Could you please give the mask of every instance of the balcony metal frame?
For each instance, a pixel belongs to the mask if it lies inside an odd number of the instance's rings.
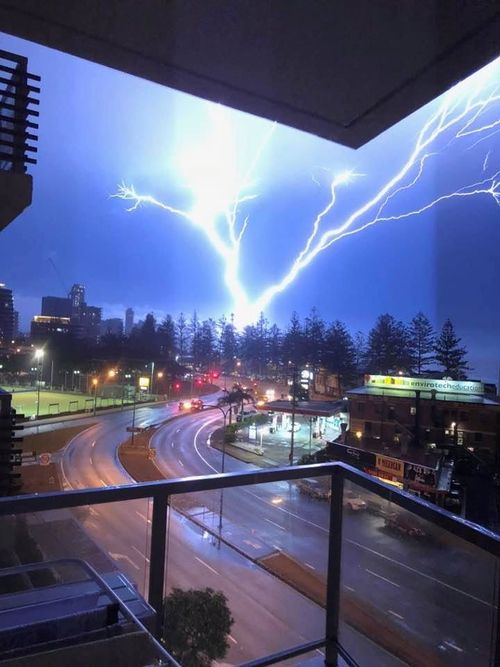
[[[40,88],[31,84],[40,82],[40,77],[27,71],[27,58],[0,50],[0,170],[21,173],[26,172],[27,164],[36,164],[36,159],[26,154],[37,154],[37,147],[27,142],[38,140],[35,134],[28,132],[28,128],[33,129],[38,129],[38,124],[29,119],[38,118],[39,112],[32,107],[40,104],[37,96],[40,92]]]
[[[294,647],[249,663],[253,667],[260,667],[309,652],[320,646],[325,646],[325,665],[333,667],[338,664],[339,655],[348,662],[339,643],[339,595],[341,578],[342,526],[344,482],[348,480],[362,488],[425,520],[500,559],[500,536],[396,488],[387,485],[373,477],[343,463],[336,462],[238,473],[218,474],[104,488],[98,488],[4,498],[0,499],[0,516],[24,513],[73,508],[80,506],[152,498],[153,504],[150,544],[150,559],[148,601],[157,613],[159,624],[158,633],[161,629],[164,584],[167,565],[166,558],[167,519],[170,497],[179,494],[209,491],[305,478],[330,476],[332,491],[330,505],[330,534],[327,575],[325,638]],[[493,649],[496,661],[492,664],[500,664],[500,641],[497,623],[497,631]],[[497,589],[497,607],[500,599]]]

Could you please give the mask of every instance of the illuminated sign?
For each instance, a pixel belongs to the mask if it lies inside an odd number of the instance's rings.
[[[398,376],[368,375],[365,378],[365,386],[371,386],[383,388],[388,388],[429,391],[435,391],[439,393],[446,393],[467,394],[480,395],[484,394],[484,384],[480,382],[464,380],[462,381],[444,380],[425,378],[417,378]]]
[[[404,462],[398,459],[377,455],[376,458],[376,465],[377,469],[394,476],[402,479],[404,476]]]
[[[139,380],[139,386],[141,390],[148,390],[149,388],[150,382],[150,378],[148,377],[140,377]]]

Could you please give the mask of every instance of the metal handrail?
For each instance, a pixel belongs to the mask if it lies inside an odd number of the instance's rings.
[[[0,498],[0,516],[11,514],[70,508],[79,506],[148,498],[156,498],[202,491],[209,491],[221,489],[314,477],[334,476],[346,479],[365,489],[426,520],[497,557],[500,557],[500,536],[493,532],[401,490],[389,486],[370,475],[342,462],[333,462],[299,466],[270,468],[265,470],[197,476],[101,488],[93,488]]]
[[[148,600],[157,613],[157,636],[161,636],[163,615],[163,599],[167,566],[167,531],[170,496],[181,494],[247,486],[272,482],[314,477],[330,477],[332,488],[330,503],[330,537],[328,547],[325,632],[325,664],[329,667],[334,667],[342,651],[339,641],[343,507],[344,481],[349,480],[357,485],[434,524],[456,536],[496,557],[500,557],[500,536],[400,490],[389,486],[366,474],[344,463],[335,462],[237,473],[229,473],[120,486],[0,498],[0,516],[22,513],[71,508],[80,506],[149,498],[153,498],[153,506],[149,550],[150,558]],[[281,654],[283,659],[306,647],[305,643],[299,647],[291,647]],[[500,657],[500,644],[494,648],[495,658]],[[266,656],[259,664],[268,664],[272,656]]]

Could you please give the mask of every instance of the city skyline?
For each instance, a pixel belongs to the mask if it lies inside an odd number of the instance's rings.
[[[103,318],[123,317],[127,307],[133,307],[137,320],[152,311],[160,318],[167,312],[191,314],[195,308],[202,318],[229,315],[232,309],[224,288],[219,258],[195,231],[149,207],[126,214],[124,203],[110,197],[122,180],[179,206],[189,204],[189,191],[174,162],[190,129],[196,138],[207,124],[207,103],[185,95],[5,35],[6,46],[29,56],[33,71],[42,74],[39,163],[32,171],[35,183],[33,206],[1,234],[0,259],[5,270],[0,278],[13,289],[23,331],[39,307],[41,295],[62,293],[61,281],[50,263],[55,263],[65,282],[83,281],[93,301],[103,307]],[[404,223],[382,225],[353,240],[347,239],[320,256],[264,314],[284,328],[293,309],[304,317],[314,305],[326,320],[341,319],[353,330],[367,331],[380,313],[389,312],[406,322],[419,310],[426,311],[437,329],[450,316],[469,349],[473,374],[495,381],[498,376],[500,313],[493,307],[500,278],[496,249],[500,244],[497,206],[491,201],[477,199],[457,205],[450,203]],[[302,243],[310,220],[328,201],[328,176],[350,168],[357,176],[349,186],[338,190],[338,203],[341,215],[347,214],[355,203],[373,194],[411,145],[415,135],[437,103],[432,102],[357,152],[277,125],[256,179],[260,196],[252,202],[251,221],[258,221],[246,237],[249,250],[242,263],[243,276],[256,292],[280,275]],[[418,195],[432,196],[457,181],[473,182],[487,160],[491,167],[498,164],[498,140],[494,134],[478,148],[442,155],[443,162],[419,188]],[[258,138],[264,135],[270,123],[238,112],[231,112],[238,132],[237,160],[248,164]],[[92,91],[97,90],[96,78],[111,91],[109,114],[103,119]],[[68,80],[77,75],[81,83],[79,97],[67,95]],[[78,141],[73,137],[83,131],[97,141]],[[130,113],[125,117],[117,112],[131,98]],[[65,104],[65,122],[60,126],[61,104]],[[272,224],[273,240],[265,233]]]

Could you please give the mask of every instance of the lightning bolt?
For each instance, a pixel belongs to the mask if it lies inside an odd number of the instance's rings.
[[[412,150],[400,169],[371,197],[344,219],[332,225],[339,187],[347,187],[360,175],[351,169],[342,171],[331,177],[327,202],[311,222],[309,235],[284,274],[277,282],[268,286],[256,298],[250,299],[239,277],[242,240],[249,223],[249,217],[240,215],[246,204],[256,198],[254,174],[275,130],[275,124],[271,125],[258,146],[248,167],[241,176],[234,168],[234,146],[227,145],[228,111],[213,104],[210,111],[213,123],[212,146],[197,145],[198,155],[207,155],[207,148],[213,148],[216,162],[197,176],[191,169],[192,155],[186,162],[186,180],[194,201],[192,210],[184,210],[135,191],[134,187],[121,184],[114,196],[130,202],[129,212],[144,204],[156,206],[198,227],[221,258],[224,266],[224,280],[232,299],[236,322],[240,325],[256,321],[260,313],[266,310],[275,297],[291,285],[305,268],[322,252],[338,241],[363,232],[379,223],[403,220],[417,216],[447,201],[482,196],[489,197],[500,207],[500,170],[486,176],[491,152],[486,153],[482,165],[483,179],[442,194],[413,208],[394,213],[386,212],[397,205],[401,194],[415,187],[422,178],[429,162],[437,159],[453,145],[461,146],[469,137],[474,139],[474,145],[500,131],[499,99],[500,59],[449,91],[418,133]],[[211,181],[213,172],[223,174],[220,180]],[[470,149],[472,145],[465,145],[464,150]]]

